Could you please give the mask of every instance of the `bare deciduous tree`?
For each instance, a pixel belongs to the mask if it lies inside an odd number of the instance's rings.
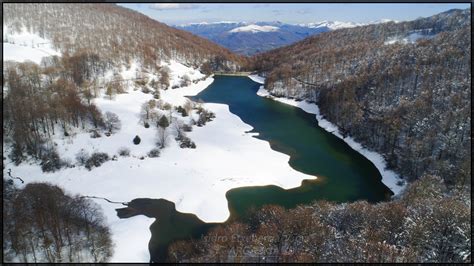
[[[159,127],[158,126],[157,137],[157,143],[158,145],[161,149],[165,147],[166,145],[169,134],[167,128]]]
[[[4,229],[3,240],[5,261],[38,262],[58,263],[63,262],[105,262],[112,256],[112,244],[110,231],[105,224],[104,218],[100,207],[90,200],[76,196],[69,196],[59,187],[45,183],[30,183],[22,189],[17,189],[13,184],[4,179],[4,191],[3,195],[4,205]]]

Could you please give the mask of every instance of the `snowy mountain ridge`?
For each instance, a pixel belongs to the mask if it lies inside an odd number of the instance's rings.
[[[272,26],[261,26],[253,24],[245,26],[244,26],[233,29],[229,31],[230,33],[245,32],[255,33],[260,32],[272,32],[277,31],[280,29],[278,27]]]
[[[197,35],[208,39],[237,53],[247,55],[252,55],[294,43],[310,36],[326,32],[344,28],[352,28],[372,24],[384,23],[390,21],[388,18],[382,20],[366,23],[361,23],[337,21],[328,21],[328,20],[303,24],[298,24],[286,23],[279,21],[268,21],[248,22],[244,21],[236,22],[230,21],[190,23],[172,26],[179,29],[185,30]]]
[[[347,22],[339,21],[329,21],[325,20],[323,21],[304,24],[299,24],[299,25],[311,28],[321,28],[325,27],[330,29],[331,30],[335,30],[345,28],[352,28],[360,26],[364,26],[374,24],[386,23],[391,22],[398,23],[398,21],[390,19],[381,19],[379,20],[373,21],[366,23]]]
[[[305,24],[298,24],[309,28],[320,28],[325,27],[331,29],[329,30],[334,30],[344,28],[352,28],[354,27],[366,25],[367,24],[350,22],[332,21],[326,21],[325,19],[325,21],[309,23]]]

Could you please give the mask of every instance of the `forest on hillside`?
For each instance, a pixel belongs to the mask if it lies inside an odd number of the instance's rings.
[[[29,183],[21,189],[13,182],[17,180],[3,176],[3,213],[3,243],[2,261],[7,262],[61,263],[86,261],[91,262],[107,262],[113,254],[113,245],[110,230],[107,226],[101,209],[96,203],[82,196],[69,194],[59,187],[46,183]]]
[[[3,61],[3,85],[4,89],[3,120],[4,143],[11,148],[6,155],[17,165],[31,157],[41,162],[42,169],[46,172],[56,171],[64,167],[74,167],[74,163],[62,160],[51,140],[53,136],[63,135],[68,138],[75,129],[90,132],[93,139],[101,136],[99,132],[104,131],[113,134],[121,119],[112,113],[108,114],[101,111],[93,102],[103,91],[111,100],[115,95],[126,93],[128,85],[132,84],[134,88],[153,95],[161,107],[167,110],[173,108],[159,102],[160,90],[173,89],[195,83],[200,80],[191,80],[189,76],[183,74],[179,85],[170,84],[171,69],[163,65],[171,60],[177,60],[189,67],[193,67],[208,75],[215,71],[228,71],[240,69],[247,59],[231,52],[211,42],[180,30],[174,29],[134,11],[111,4],[7,4],[4,10],[5,42],[16,42],[13,38],[9,41],[9,36],[23,32],[36,33],[41,37],[52,42],[54,48],[61,52],[61,56],[44,57],[39,65],[32,62],[21,63],[10,61]],[[143,110],[146,114],[143,125],[156,124],[158,119],[154,104],[152,108]],[[137,63],[140,67],[134,74],[133,80],[125,80],[120,74],[123,68],[127,69]],[[202,108],[197,110],[200,118],[196,123],[200,126],[211,119],[211,114]],[[193,142],[182,133],[178,137],[181,146],[192,147]],[[184,117],[190,110],[180,106],[180,111]],[[176,127],[182,132],[183,124]],[[104,77],[111,72],[111,77]],[[155,78],[148,78],[151,74]]]
[[[345,136],[351,136],[368,148],[382,153],[391,167],[410,181],[405,191],[393,200],[375,204],[360,202],[341,204],[319,201],[288,210],[277,206],[265,206],[243,221],[231,221],[214,229],[200,239],[176,242],[170,247],[168,255],[171,261],[182,262],[374,262],[471,262],[471,154],[469,148],[471,140],[471,71],[470,10],[452,10],[434,16],[409,22],[380,24],[339,30],[308,38],[295,44],[270,51],[253,57],[253,68],[266,78],[264,87],[274,96],[316,102],[325,118],[337,125]]]
[[[214,228],[200,239],[176,242],[170,246],[168,255],[170,262],[188,262],[273,263],[317,262],[322,263],[399,263],[428,262],[470,262],[471,255],[470,195],[457,190],[447,190],[438,176],[425,176],[409,186],[402,197],[397,200],[375,204],[359,201],[352,203],[337,204],[325,201],[317,201],[288,210],[278,206],[269,205],[257,210],[244,221],[229,221],[223,225]]]
[[[308,38],[293,45],[258,55],[254,58],[255,69],[267,76],[265,86],[273,95],[317,102],[323,115],[341,129],[344,135],[349,135],[367,147],[383,154],[391,168],[410,180],[414,180],[425,174],[440,175],[448,185],[461,184],[469,187],[471,154],[467,148],[470,144],[471,69],[470,10],[453,10],[430,17],[402,23],[386,23],[333,31]],[[410,41],[414,36],[419,39]]]
[[[208,68],[212,70],[237,70],[246,61],[245,57],[237,55],[207,40],[187,32],[175,29],[135,11],[112,4],[9,4],[4,6],[3,15],[3,22],[9,32],[20,32],[24,29],[30,32],[38,33],[40,37],[51,40],[54,47],[66,55],[84,51],[97,55],[105,64],[112,65],[128,64],[133,60],[138,60],[144,67],[153,69],[162,61],[173,59],[185,62],[191,66]]]

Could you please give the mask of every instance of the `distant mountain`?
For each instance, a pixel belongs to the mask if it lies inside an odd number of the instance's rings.
[[[323,28],[329,30],[327,31],[334,30],[345,28],[352,28],[360,26],[364,26],[374,24],[378,24],[391,22],[398,23],[398,21],[389,19],[382,19],[374,21],[373,21],[366,23],[344,22],[338,21],[327,21],[315,22],[304,24],[298,24],[301,26],[311,28]]]
[[[344,28],[350,28],[372,24],[384,23],[392,20],[384,19],[383,20],[371,22],[365,24],[361,23],[334,21],[327,21],[315,22],[304,24],[290,24],[279,22],[258,22],[254,23],[226,21],[216,22],[210,22],[192,23],[174,26],[175,28],[188,31],[202,37],[206,38],[231,50],[237,53],[247,55],[252,55],[294,43],[307,37],[321,33]]]
[[[251,55],[269,50],[294,43],[312,35],[318,34],[322,32],[330,31],[332,29],[325,27],[315,27],[313,28],[306,26],[287,24],[279,22],[259,22],[255,23],[237,22],[225,22],[206,23],[208,22],[198,23],[194,23],[183,25],[175,26],[175,28],[188,31],[202,37],[206,38],[231,50],[237,53],[247,55]]]
[[[274,32],[279,31],[279,27],[271,26],[261,26],[253,24],[250,25],[244,26],[243,26],[233,29],[230,32],[229,30],[230,33],[245,32],[255,33],[262,32]]]
[[[322,21],[320,22],[311,23],[305,24],[300,24],[300,26],[311,28],[325,28],[329,30],[334,30],[344,28],[351,28],[359,26],[363,26],[367,24],[350,22],[330,21]]]

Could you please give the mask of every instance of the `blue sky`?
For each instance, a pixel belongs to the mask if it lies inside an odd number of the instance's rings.
[[[279,21],[287,23],[303,23],[316,22],[324,20],[336,20],[341,21],[364,22],[374,21],[382,19],[391,19],[400,21],[411,20],[421,17],[427,17],[450,9],[457,8],[463,9],[471,7],[469,4],[316,4],[253,4],[249,3],[245,4],[171,4],[120,4],[145,14],[161,22],[169,24],[180,24],[194,22],[239,21],[253,22],[258,21]]]

